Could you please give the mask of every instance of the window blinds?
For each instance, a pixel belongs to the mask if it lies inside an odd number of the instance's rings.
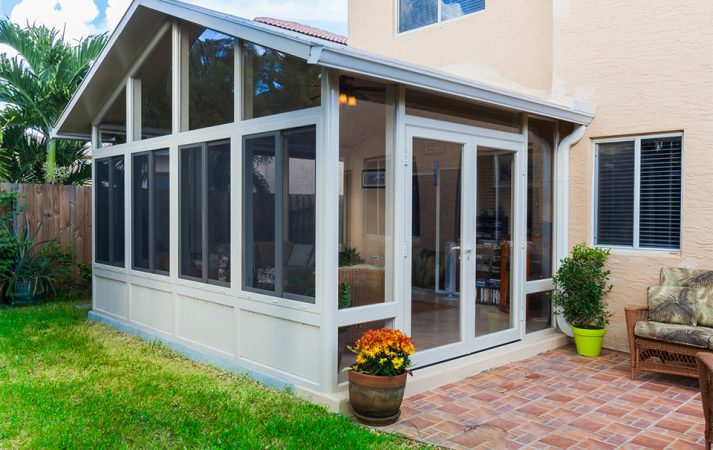
[[[634,222],[635,182],[634,178],[635,170],[635,145],[634,141],[598,144],[598,182],[597,207],[596,244],[603,245],[632,246],[634,238]]]
[[[597,144],[597,182],[595,243],[599,245],[626,246],[635,248],[680,249],[682,145],[682,137],[676,136]]]
[[[662,248],[677,249],[680,245],[681,197],[681,183],[682,147],[681,137],[670,137],[672,138],[646,139],[641,140],[640,201],[639,243],[640,247]]]

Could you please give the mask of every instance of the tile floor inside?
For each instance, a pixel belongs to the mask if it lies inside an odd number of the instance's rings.
[[[404,400],[401,417],[397,423],[383,429],[447,448],[555,448],[602,449],[616,448],[695,449],[704,447],[704,422],[697,380],[687,378],[639,373],[634,381],[629,378],[629,354],[607,350],[598,358],[578,357],[573,346],[567,346],[410,397]]]

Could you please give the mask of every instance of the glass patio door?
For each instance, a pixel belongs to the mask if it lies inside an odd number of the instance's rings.
[[[408,158],[411,162],[406,173],[406,194],[405,221],[410,244],[407,252],[405,273],[406,329],[412,336],[417,349],[414,361],[418,367],[463,355],[519,339],[519,331],[516,326],[517,307],[512,294],[514,256],[512,239],[515,224],[516,152],[472,135],[408,126],[407,131]]]

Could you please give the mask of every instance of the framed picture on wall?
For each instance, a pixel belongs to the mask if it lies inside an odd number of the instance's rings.
[[[362,189],[385,189],[385,169],[362,169]]]

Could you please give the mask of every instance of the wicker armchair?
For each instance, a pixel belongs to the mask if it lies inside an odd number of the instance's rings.
[[[674,375],[679,375],[698,378],[698,370],[696,362],[696,353],[706,353],[703,349],[689,346],[648,339],[637,337],[634,333],[636,322],[647,320],[648,307],[625,307],[626,321],[630,350],[630,376],[633,381],[636,371],[642,371]]]
[[[713,354],[706,352],[699,352],[696,356],[699,374],[700,385],[702,405],[705,419],[705,434],[706,448],[710,450],[711,446],[712,425],[711,420],[711,389],[713,389],[713,385],[712,381],[713,377]]]

